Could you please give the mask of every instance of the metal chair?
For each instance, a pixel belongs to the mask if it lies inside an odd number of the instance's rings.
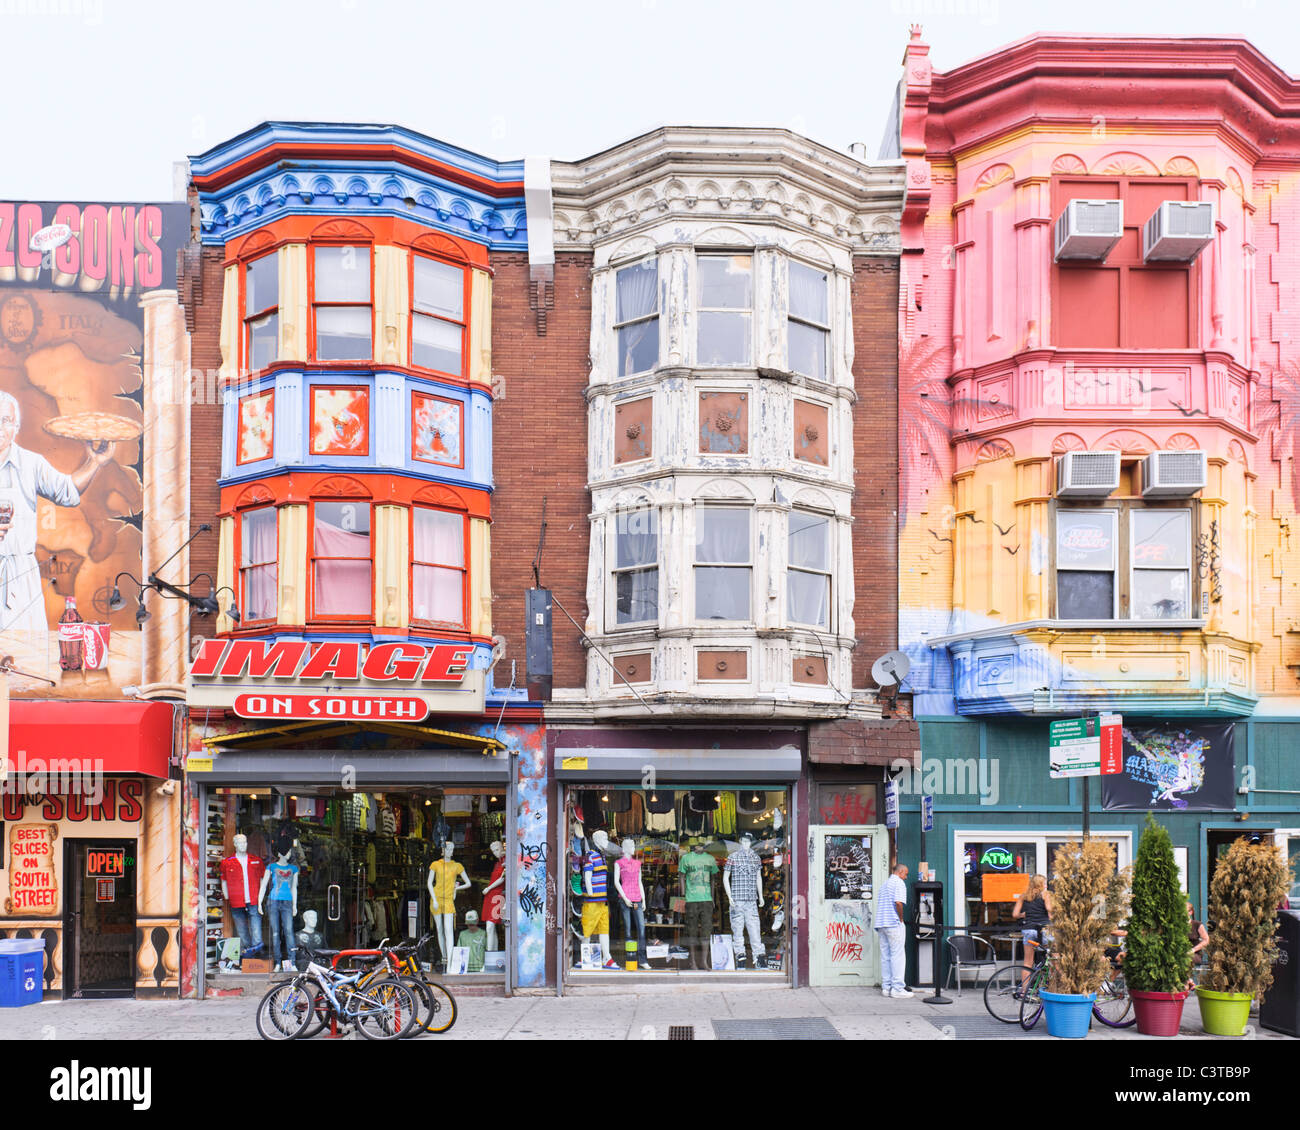
[[[956,934],[946,939],[949,959],[948,978],[944,987],[951,987],[954,971],[957,976],[957,996],[961,997],[962,985],[962,970],[975,969],[975,986],[979,986],[979,968],[996,966],[998,962],[994,948],[987,940],[966,934]]]

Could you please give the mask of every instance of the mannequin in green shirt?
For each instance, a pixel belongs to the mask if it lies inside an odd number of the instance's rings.
[[[706,971],[711,969],[710,938],[713,921],[713,877],[718,873],[718,866],[714,858],[704,850],[704,840],[697,838],[691,842],[691,851],[681,856],[677,867],[686,903],[685,924],[685,946],[690,951],[692,969]]]
[[[469,949],[468,972],[481,972],[484,968],[487,939],[487,934],[479,925],[479,917],[476,911],[469,911],[466,915],[466,926],[459,934],[456,945]]]

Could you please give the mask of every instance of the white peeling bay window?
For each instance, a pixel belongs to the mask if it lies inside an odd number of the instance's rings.
[[[748,365],[751,357],[752,259],[749,255],[712,254],[699,256],[697,261],[699,294],[697,363],[702,366],[721,366]]]
[[[819,379],[826,379],[829,348],[829,274],[791,259],[789,263],[789,300],[788,337],[789,367],[791,371]]]
[[[695,620],[747,621],[751,619],[751,576],[752,572],[751,511],[746,507],[700,506],[695,511],[695,553],[694,560]]]
[[[830,566],[830,518],[796,509],[789,515],[787,589],[789,621],[830,630],[831,571]]]
[[[657,260],[652,257],[615,271],[616,302],[615,329],[617,348],[617,376],[624,376],[653,370],[659,364],[659,317]]]
[[[613,516],[615,624],[619,626],[657,622],[659,585],[657,512],[651,508],[616,512]]]

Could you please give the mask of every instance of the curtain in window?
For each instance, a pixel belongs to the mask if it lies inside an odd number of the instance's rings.
[[[648,319],[632,325],[623,325],[617,332],[619,357],[618,366],[619,375],[645,371],[654,367],[658,359],[658,318],[650,317],[657,309],[657,262],[652,259],[640,264],[616,272],[616,322],[620,324],[641,318]]]
[[[696,513],[696,561],[704,563],[748,563],[750,546],[749,529],[749,511],[737,509],[701,508]]]
[[[464,520],[462,515],[418,508],[414,513],[412,558],[415,563],[412,573],[412,610],[414,618],[464,626],[464,592],[462,567],[464,563]]]
[[[789,618],[795,622],[827,626],[829,622],[829,583],[825,573],[829,571],[827,536],[828,520],[817,516],[792,512],[789,521],[788,554],[788,588]],[[818,572],[800,572],[801,568]]]
[[[242,525],[242,565],[247,566],[244,572],[244,607],[241,612],[244,620],[266,620],[275,618],[277,610],[277,517],[273,508],[244,514]]]
[[[358,558],[358,560],[317,560],[314,565],[314,612],[319,615],[368,615],[372,607],[372,589],[369,535],[349,532],[325,521],[318,512],[315,523],[313,541],[313,555],[318,558]]]
[[[827,275],[797,263],[791,263],[789,273],[789,298],[791,315],[823,326],[829,323],[827,305]]]

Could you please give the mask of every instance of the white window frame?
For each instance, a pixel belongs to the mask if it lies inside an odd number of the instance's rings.
[[[831,322],[833,305],[833,292],[832,281],[835,277],[833,269],[793,259],[787,259],[787,357],[790,370],[813,379],[828,382],[834,380],[834,362],[832,354]],[[795,314],[789,300],[792,290],[788,275],[797,267],[825,275],[827,323],[823,324],[803,315]],[[789,328],[791,321],[824,332],[825,360],[824,371],[820,374],[803,373],[794,368],[794,362],[790,352],[790,335]]]
[[[836,621],[835,610],[834,561],[836,519],[834,515],[815,510],[796,507],[790,511],[787,523],[787,622],[793,625],[806,626],[818,632],[833,633]],[[819,570],[791,564],[789,556],[790,527],[788,522],[797,514],[816,519],[824,523],[826,540],[826,570]],[[825,625],[795,620],[792,609],[790,573],[799,573],[809,576],[818,576],[824,578],[826,584],[827,606],[827,621]]]
[[[613,376],[617,379],[652,372],[659,367],[661,357],[660,324],[661,311],[660,307],[659,264],[657,252],[634,260],[610,266],[613,274],[612,299],[613,350],[615,360]],[[655,305],[652,312],[622,321],[618,317],[618,275],[625,270],[643,268],[647,262],[653,262],[655,269]],[[623,359],[620,344],[620,334],[622,329],[654,321],[655,363],[650,369],[622,372]]]
[[[607,518],[609,557],[607,607],[610,611],[606,630],[613,631],[643,629],[647,626],[656,626],[659,618],[662,549],[658,507],[651,505],[612,510]],[[620,575],[653,571],[656,576],[656,613],[654,619],[619,621],[618,596],[618,579]],[[619,523],[640,514],[650,515],[655,524],[655,560],[653,564],[640,564],[620,566],[618,562],[619,534]]]
[[[701,368],[752,368],[754,363],[755,303],[755,257],[751,249],[732,251],[721,249],[702,249],[696,251],[696,290],[698,298],[696,308],[696,365]],[[702,306],[703,286],[700,264],[705,260],[728,260],[742,257],[749,260],[749,302],[747,306]],[[701,351],[701,336],[705,314],[722,314],[745,318],[748,329],[746,344],[746,358],[738,361],[705,361]]]
[[[1187,578],[1186,595],[1187,609],[1185,615],[1166,619],[1182,620],[1196,618],[1199,610],[1194,607],[1193,570],[1193,540],[1194,516],[1191,508],[1139,507],[1134,506],[1129,511],[1128,550],[1128,568],[1129,620],[1139,620],[1134,614],[1135,604],[1135,573],[1143,570],[1173,572],[1184,572]],[[1139,566],[1134,559],[1134,547],[1136,543],[1136,523],[1138,513],[1186,514],[1187,518],[1187,565],[1179,570],[1158,566]],[[1162,618],[1143,618],[1138,622],[1149,623],[1159,623]]]
[[[720,500],[696,504],[694,518],[696,536],[692,551],[692,621],[698,625],[733,624],[748,624],[754,622],[754,565],[755,507],[749,502]],[[699,568],[721,568],[748,571],[748,613],[743,619],[733,620],[700,616],[698,606],[699,601],[697,576]],[[748,554],[745,562],[721,562],[701,561],[698,556],[700,545],[699,530],[702,516],[707,516],[709,511],[738,510],[746,513],[748,524]]]

